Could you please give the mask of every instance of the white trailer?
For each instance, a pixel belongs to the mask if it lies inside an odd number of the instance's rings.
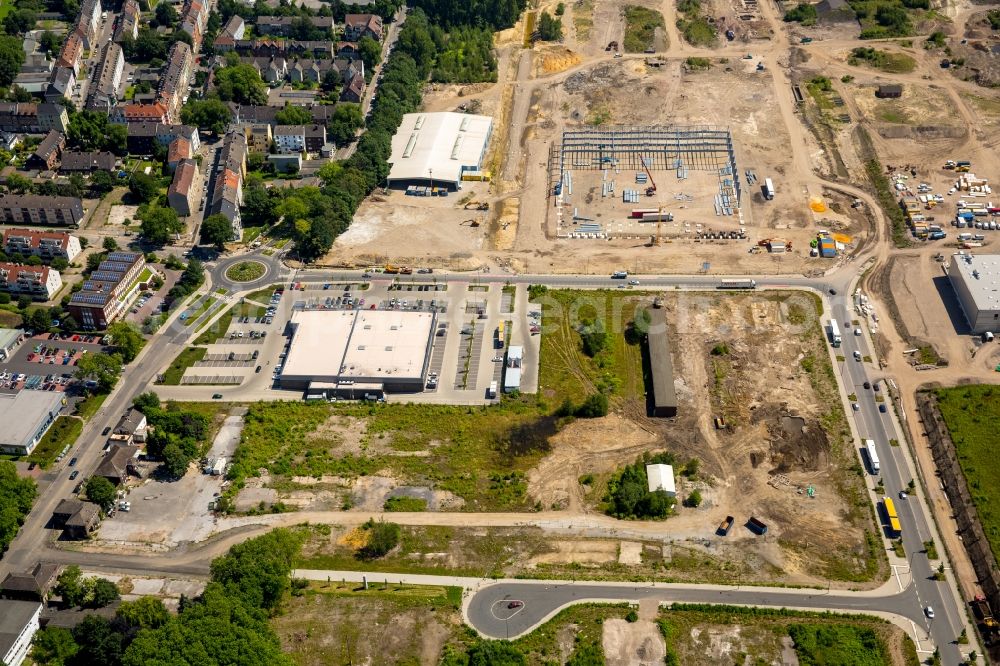
[[[775,189],[771,178],[766,178],[764,184],[764,195],[767,200],[773,200],[775,193]]]
[[[880,472],[880,462],[876,450],[874,441],[870,439],[866,439],[865,441],[868,460],[870,470],[873,475],[878,475]]]
[[[840,347],[842,340],[841,335],[837,321],[834,319],[829,319],[829,326],[830,340],[833,347]]]

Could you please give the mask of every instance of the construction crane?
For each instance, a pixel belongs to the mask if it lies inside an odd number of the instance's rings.
[[[656,234],[650,238],[650,247],[660,246],[662,241],[662,222],[663,218],[662,211],[662,205],[658,207],[656,225]]]
[[[656,193],[657,189],[655,182],[646,163],[645,158],[641,158],[641,162],[644,169],[647,175],[650,185],[646,190],[646,196],[652,196]]]

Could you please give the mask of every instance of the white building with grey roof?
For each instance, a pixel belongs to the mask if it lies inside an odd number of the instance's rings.
[[[948,274],[972,333],[979,334],[988,332],[1000,333],[1000,255],[986,255],[954,254],[951,259],[948,270]]]

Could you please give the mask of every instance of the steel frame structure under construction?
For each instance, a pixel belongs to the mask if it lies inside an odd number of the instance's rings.
[[[720,194],[738,207],[741,201],[740,179],[736,163],[731,132],[728,128],[708,126],[665,126],[631,127],[622,126],[613,128],[577,129],[564,131],[559,152],[559,172],[554,180],[558,183],[563,181],[567,170],[588,169],[598,170],[615,169],[641,170],[645,168],[658,171],[679,170],[716,171],[720,178]]]

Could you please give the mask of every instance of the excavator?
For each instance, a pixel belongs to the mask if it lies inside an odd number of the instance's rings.
[[[467,210],[471,209],[478,210],[489,210],[490,206],[488,202],[481,202],[474,200],[468,202],[464,205],[464,209]]]
[[[647,175],[650,185],[646,190],[646,196],[651,197],[656,193],[657,189],[655,182],[646,163],[644,159],[641,161],[644,169]]]

